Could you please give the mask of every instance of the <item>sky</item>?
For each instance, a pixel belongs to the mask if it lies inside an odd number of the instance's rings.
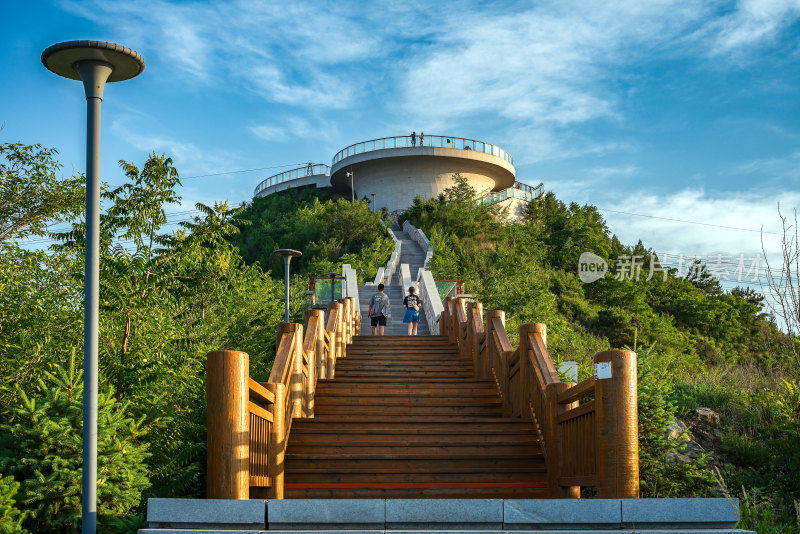
[[[5,21],[0,59],[0,142],[41,143],[58,149],[66,173],[85,169],[85,104],[81,84],[51,74],[40,64],[40,52],[55,42],[77,39],[109,40],[139,51],[147,65],[140,77],[107,86],[103,105],[102,176],[111,185],[124,181],[118,160],[142,164],[151,151],[171,155],[183,179],[183,212],[198,202],[246,202],[261,179],[310,161],[329,164],[336,151],[359,141],[418,132],[472,138],[499,145],[513,155],[519,182],[542,183],[564,201],[598,205],[611,230],[624,244],[638,241],[662,254],[735,257],[760,253],[762,245],[773,258],[780,245],[778,203],[789,216],[800,201],[800,0],[685,1],[657,0],[560,1],[348,2],[101,0],[47,2],[0,0]]]

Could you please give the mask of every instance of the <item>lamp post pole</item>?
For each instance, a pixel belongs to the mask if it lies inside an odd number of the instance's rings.
[[[351,203],[354,204],[354,174],[351,166],[350,171],[346,172],[346,176],[350,178],[351,182]]]
[[[289,324],[289,313],[290,291],[290,264],[291,258],[303,256],[301,252],[293,249],[280,249],[273,251],[273,254],[280,254],[283,258],[285,269],[285,311],[284,322]]]
[[[105,83],[127,80],[136,76],[144,70],[145,64],[140,55],[133,50],[112,43],[82,40],[58,43],[49,47],[42,53],[41,60],[47,69],[61,76],[83,82],[87,104],[85,272],[84,293],[84,360],[82,490],[82,533],[96,533],[97,519],[97,428],[98,406],[98,347],[99,325],[99,264],[100,164],[101,105]]]
[[[372,199],[372,210],[374,214],[376,212],[375,205],[375,193],[371,193]]]

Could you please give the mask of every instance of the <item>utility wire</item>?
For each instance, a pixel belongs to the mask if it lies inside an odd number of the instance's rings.
[[[242,173],[282,168],[286,167],[303,166],[307,166],[309,162],[299,162],[301,163],[296,163],[280,165],[274,166],[239,170],[229,171],[199,175],[184,177],[179,177],[181,181],[184,180],[200,178]]]
[[[778,235],[778,232],[762,231],[762,230],[742,228],[695,221],[679,219],[643,214],[628,212],[597,207],[598,210],[608,212],[633,216],[649,218],[683,223],[714,227],[733,230],[760,233]]]

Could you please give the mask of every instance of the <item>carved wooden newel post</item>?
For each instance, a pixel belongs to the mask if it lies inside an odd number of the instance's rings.
[[[213,499],[235,499],[240,500],[249,499],[249,354],[237,351],[215,351],[208,354],[207,361],[207,497]]]

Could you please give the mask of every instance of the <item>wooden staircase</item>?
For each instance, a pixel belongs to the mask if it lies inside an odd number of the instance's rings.
[[[502,403],[495,380],[476,380],[472,362],[461,357],[456,346],[448,342],[447,337],[357,336],[347,348],[347,357],[336,362],[335,379],[319,379],[314,400],[314,418],[293,420],[285,456],[285,498],[543,498],[547,496],[545,462],[531,420],[502,417]]]
[[[639,494],[636,354],[628,350],[606,350],[593,355],[595,375],[579,383],[561,382],[546,346],[546,324],[520,324],[517,349],[510,344],[502,310],[482,311],[482,304],[467,302],[466,297],[447,297],[439,322],[442,336],[359,336],[361,321],[355,296],[330,304],[327,317],[320,308],[308,311],[305,324],[284,323],[279,326],[276,356],[269,379],[261,383],[249,376],[249,354],[230,350],[209,352],[207,367],[207,494],[209,499],[360,498],[579,498],[581,487],[595,487],[599,499],[637,498]]]

